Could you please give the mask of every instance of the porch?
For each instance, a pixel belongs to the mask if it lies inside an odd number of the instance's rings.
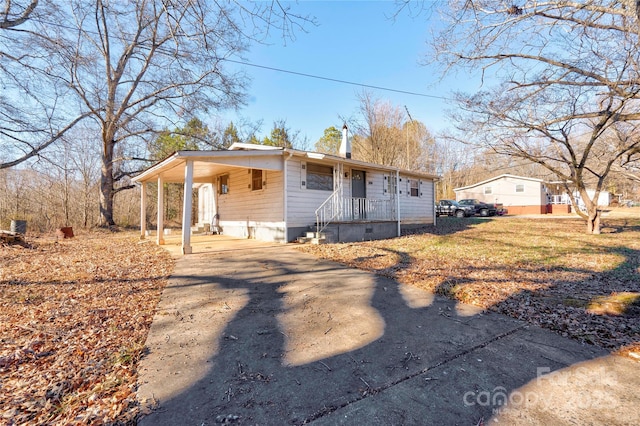
[[[269,199],[271,209],[258,209],[259,212],[267,212],[276,218],[272,220],[266,220],[262,217],[242,217],[226,223],[231,227],[237,222],[243,229],[252,230],[256,222],[266,222],[277,225],[282,224],[282,196],[278,197],[277,194],[281,194],[281,186],[268,184],[269,174],[273,178],[281,176],[284,172],[284,163],[289,159],[284,157],[285,151],[276,149],[256,149],[251,151],[241,150],[217,151],[179,151],[133,179],[140,184],[141,208],[140,230],[142,239],[146,239],[147,229],[146,217],[147,183],[156,183],[158,188],[163,188],[165,183],[178,183],[183,185],[182,205],[181,248],[182,254],[189,254],[193,252],[192,242],[192,219],[194,212],[193,193],[195,189],[208,185],[212,187],[212,202],[216,203],[214,210],[217,210],[217,187],[225,186],[218,180],[220,176],[237,176],[233,193],[240,194],[245,193],[254,195],[253,199]],[[166,245],[164,211],[164,191],[157,191],[157,222],[156,241],[158,245]],[[252,182],[254,177],[253,170],[260,171],[258,182]],[[230,219],[236,219],[233,215],[229,214]],[[277,230],[282,231],[282,225]],[[260,191],[255,190],[259,185]]]
[[[191,253],[194,254],[231,252],[234,251],[260,250],[271,247],[281,247],[282,243],[271,243],[253,239],[241,238],[218,234],[191,234],[190,241]],[[180,232],[164,235],[162,247],[170,253],[174,257],[180,257],[183,253],[182,240],[182,236]],[[155,231],[150,231],[149,236],[155,235]],[[152,242],[151,238],[148,242]]]
[[[376,199],[356,197],[349,197],[341,196],[341,192],[339,188],[315,211],[316,219],[316,233],[322,233],[331,223],[353,224],[371,222],[396,222],[399,229],[399,222],[397,222],[397,197],[393,197],[389,199]]]

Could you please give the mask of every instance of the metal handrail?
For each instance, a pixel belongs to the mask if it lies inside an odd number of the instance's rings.
[[[335,191],[331,196],[326,199],[316,211],[316,231],[318,235],[332,222],[336,220],[345,221],[370,220],[394,220],[393,199],[386,200],[350,197],[340,197],[339,191]]]
[[[339,215],[339,210],[337,210],[335,204],[336,204],[335,200],[340,198],[340,188],[338,188],[317,208],[315,212],[316,218],[316,231],[318,235],[320,234],[337,215]]]

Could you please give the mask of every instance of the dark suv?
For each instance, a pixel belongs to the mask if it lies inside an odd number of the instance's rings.
[[[462,206],[458,204],[455,200],[441,200],[435,205],[436,216],[440,216],[444,215],[451,216],[455,216],[460,218],[474,215],[475,213],[473,206]]]
[[[487,203],[482,202],[476,199],[464,199],[458,201],[458,204],[462,206],[472,206],[474,209],[476,214],[484,217],[496,215],[497,211],[495,205]]]

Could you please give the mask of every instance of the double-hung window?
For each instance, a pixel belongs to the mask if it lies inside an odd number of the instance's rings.
[[[418,197],[419,195],[419,181],[417,180],[413,179],[409,181],[410,183],[410,196],[414,197]]]

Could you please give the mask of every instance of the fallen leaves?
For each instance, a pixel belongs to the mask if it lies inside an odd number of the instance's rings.
[[[0,405],[0,419],[7,424],[75,424],[134,423],[138,411],[135,395],[137,375],[136,369],[160,294],[173,267],[173,263],[167,252],[150,243],[141,244],[130,234],[95,233],[79,236],[72,240],[35,242],[30,246],[0,246]]]

